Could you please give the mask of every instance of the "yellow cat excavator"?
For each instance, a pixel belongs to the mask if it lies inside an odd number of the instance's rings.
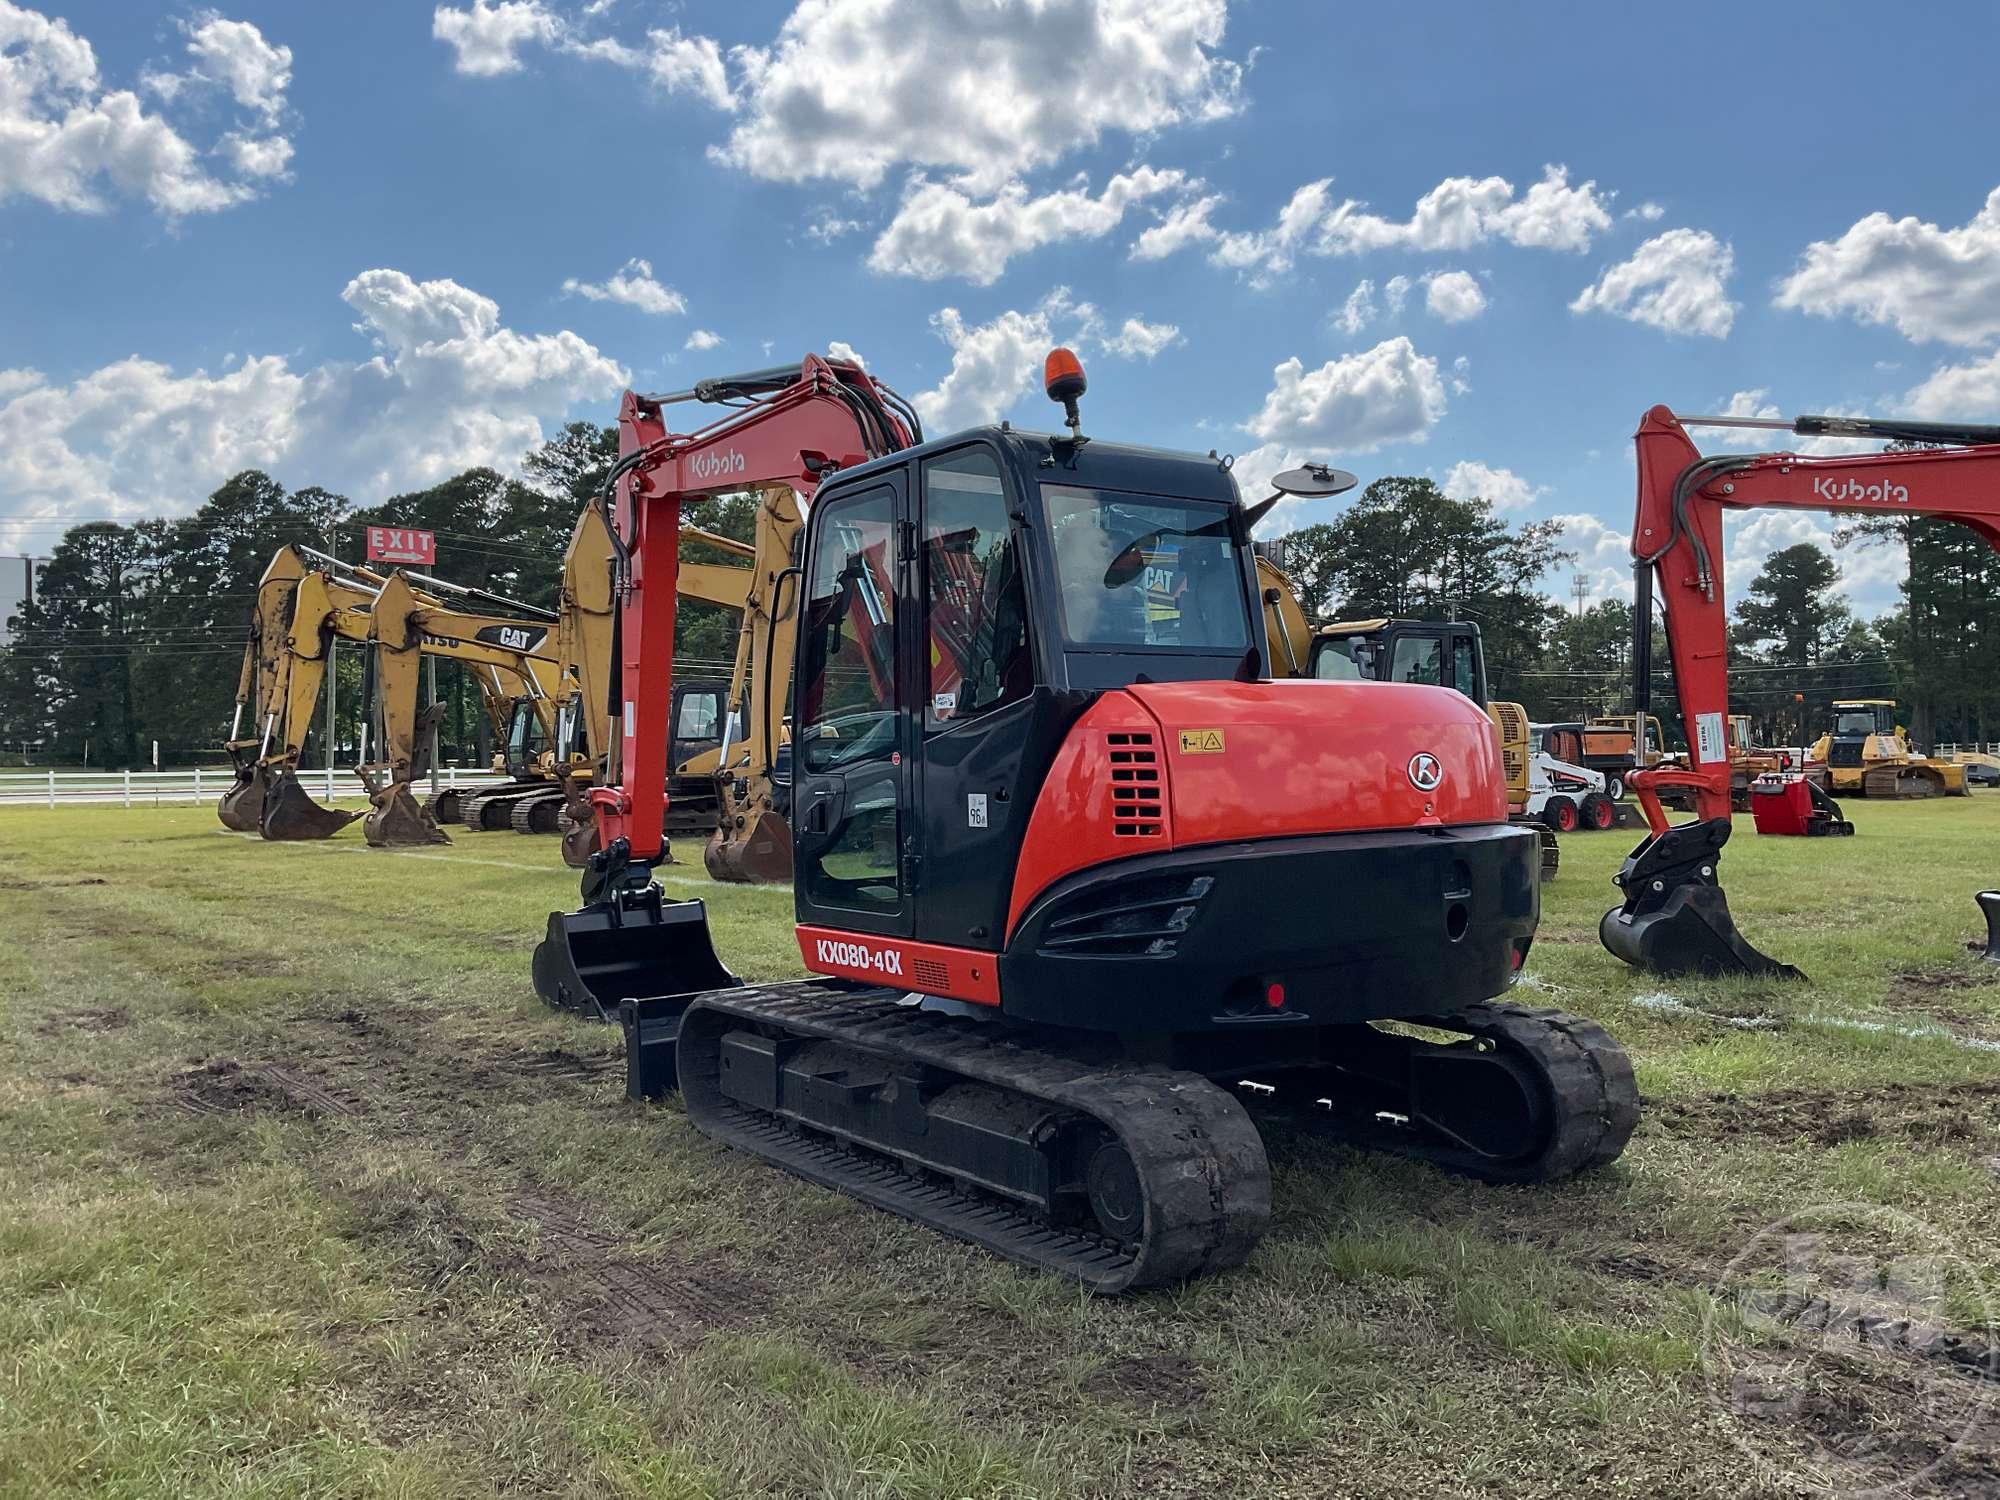
[[[523,685],[525,701],[554,724],[560,704],[572,697],[572,683],[561,663],[538,652],[552,632],[546,623],[467,613],[421,598],[401,571],[393,574],[367,613],[367,638],[373,648],[380,760],[355,768],[369,791],[372,807],[363,824],[369,844],[383,846],[450,842],[410,789],[422,770],[427,726],[417,708],[422,657],[432,655],[511,675]]]
[[[244,670],[239,680],[238,729],[244,705],[255,703],[260,733],[254,740],[232,738],[228,747],[238,766],[238,779],[217,810],[224,825],[280,842],[329,838],[363,814],[320,806],[306,791],[297,774],[334,639],[374,644],[378,599],[389,594],[394,609],[450,614],[431,593],[415,591],[401,575],[385,577],[305,548],[287,548],[274,557],[262,583]],[[546,635],[546,625],[478,616],[480,625],[510,628],[520,638],[511,644],[437,636],[410,655],[408,682],[397,675],[392,693],[372,695],[379,699],[377,740],[409,741],[409,764],[417,765],[417,742],[427,739],[419,722],[414,670],[421,654],[472,664],[489,714],[504,727],[507,710],[518,697],[540,702],[552,725],[562,676],[522,646],[528,636]],[[411,818],[376,817],[364,827],[373,843],[391,842],[410,832]],[[477,594],[439,580],[425,579],[428,588]]]

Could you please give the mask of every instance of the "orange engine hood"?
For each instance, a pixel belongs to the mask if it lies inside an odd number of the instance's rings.
[[[1496,730],[1484,712],[1458,692],[1434,686],[1297,679],[1276,681],[1138,684],[1125,689],[1159,725],[1172,843],[1178,847],[1233,840],[1431,825],[1506,821],[1506,786]],[[1438,780],[1429,790],[1420,785],[1434,768]]]

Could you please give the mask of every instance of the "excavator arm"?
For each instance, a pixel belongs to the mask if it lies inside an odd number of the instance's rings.
[[[617,730],[612,784],[592,790],[605,846],[586,874],[586,900],[596,900],[612,882],[637,890],[650,883],[649,867],[661,857],[670,736],[672,648],[680,563],[682,502],[725,492],[782,485],[804,501],[831,472],[910,445],[918,432],[914,414],[856,365],[806,355],[800,364],[702,382],[691,390],[660,397],[626,393],[620,408],[620,458],[613,471],[617,523],[620,668],[611,709]],[[691,433],[675,434],[666,427],[666,408],[687,400],[729,404],[729,414]],[[784,612],[778,595],[789,565],[770,582],[773,616]],[[772,697],[768,672],[760,697]],[[775,718],[776,709],[751,716]]]
[[[1763,427],[1802,435],[1894,439],[1951,446],[1823,458],[1776,452],[1703,457],[1688,437],[1682,420],[1662,405],[1649,410],[1635,435],[1638,487],[1632,546],[1635,562],[1633,694],[1637,712],[1649,709],[1653,602],[1660,598],[1688,753],[1686,764],[1662,765],[1630,777],[1651,831],[1615,877],[1625,899],[1600,922],[1603,945],[1630,964],[1655,972],[1768,973],[1797,976],[1798,971],[1759,952],[1736,932],[1716,872],[1731,826],[1726,612],[1723,589],[1722,515],[1725,510],[1771,508],[1850,514],[1924,515],[1959,521],[2000,549],[2000,427],[1812,416],[1788,420],[1689,418],[1688,424]],[[1693,802],[1694,821],[1670,826],[1658,795],[1662,788],[1678,788]]]
[[[251,833],[262,828],[267,786],[261,763],[273,734],[289,666],[288,633],[296,592],[306,573],[304,561],[292,547],[280,548],[261,577],[240,675],[229,739],[224,746],[235,766],[236,780],[218,804],[218,814],[225,827]],[[251,709],[250,737],[240,738],[245,708]]]

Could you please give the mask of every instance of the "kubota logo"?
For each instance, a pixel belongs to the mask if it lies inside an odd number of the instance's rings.
[[[1410,782],[1417,790],[1427,793],[1436,790],[1442,781],[1443,769],[1437,757],[1427,752],[1419,752],[1408,762],[1407,773]]]
[[[1836,480],[1821,475],[1813,481],[1812,492],[1814,497],[1832,504],[1863,503],[1887,503],[1906,505],[1910,503],[1910,491],[1904,486],[1883,482],[1865,484],[1855,479]]]
[[[745,456],[739,451],[732,449],[717,453],[698,453],[688,461],[688,469],[692,476],[700,481],[742,473],[748,465]]]
[[[902,974],[901,953],[894,950],[874,950],[855,943],[821,939],[817,943],[817,957],[821,963],[836,967],[867,970],[898,976]]]

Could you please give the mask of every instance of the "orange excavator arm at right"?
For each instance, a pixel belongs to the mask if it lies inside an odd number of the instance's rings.
[[[1723,589],[1722,518],[1724,511],[1767,508],[1866,515],[1927,516],[1960,522],[2000,550],[2000,427],[1818,416],[1784,420],[1679,417],[1662,405],[1648,411],[1635,436],[1639,488],[1631,543],[1635,560],[1633,698],[1640,714],[1650,707],[1652,620],[1655,595],[1662,601],[1679,710],[1689,750],[1686,762],[1643,770],[1630,777],[1651,830],[1615,878],[1625,899],[1602,918],[1599,936],[1608,950],[1636,967],[1659,973],[1769,973],[1798,977],[1798,970],[1758,952],[1737,933],[1716,873],[1731,827],[1727,621]],[[1686,424],[1775,429],[1809,437],[1849,437],[1940,445],[1910,450],[1816,458],[1787,452],[1702,456],[1685,432]],[[1677,788],[1693,802],[1695,820],[1670,826],[1658,795],[1662,788]]]

